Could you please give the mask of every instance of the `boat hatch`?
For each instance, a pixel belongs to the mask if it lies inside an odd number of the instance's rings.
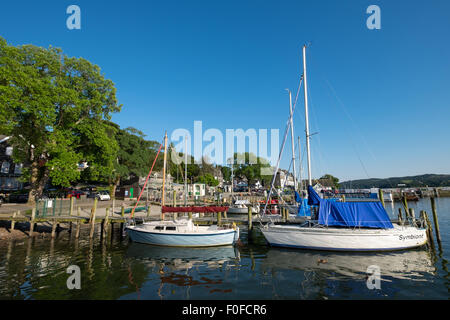
[[[155,230],[164,230],[164,226],[157,226],[156,225]]]
[[[176,227],[174,226],[168,226],[167,225],[166,230],[171,231],[175,231],[176,229]]]

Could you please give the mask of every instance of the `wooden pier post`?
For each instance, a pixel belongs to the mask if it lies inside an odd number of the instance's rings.
[[[414,208],[409,208],[409,214],[412,220],[412,222],[414,226],[416,225],[416,221],[415,216]]]
[[[94,234],[95,226],[96,211],[97,203],[98,199],[96,198],[95,197],[93,208],[91,210],[91,214],[90,225],[91,223],[90,230],[90,239],[92,239]]]
[[[73,212],[74,201],[74,197],[72,196],[70,199],[69,215],[70,216],[72,216]]]
[[[103,229],[104,235],[103,233],[104,238],[106,238],[108,234],[109,220],[109,209],[107,206],[106,210],[104,222],[104,225]]]
[[[11,230],[14,230],[16,221],[15,220],[16,216],[17,218],[18,213],[16,210],[13,214],[13,219],[11,221]]]
[[[56,219],[53,219],[52,230],[51,234],[51,238],[54,239],[56,237],[56,233],[57,223]]]
[[[81,209],[78,205],[77,207],[77,215],[79,218],[81,213]]]
[[[150,215],[151,210],[151,206],[152,205],[148,204],[146,217],[149,217]]]
[[[398,218],[399,222],[402,226],[404,225],[404,221],[402,217],[402,209],[400,208],[398,208],[399,213],[398,214]]]
[[[385,209],[385,207],[384,196],[381,187],[378,191],[379,199]]]
[[[192,212],[188,212],[188,216],[189,220],[192,220]]]
[[[33,234],[35,223],[36,209],[34,208],[32,208],[32,211],[30,225],[29,236],[32,237],[33,235]]]
[[[122,203],[121,210],[121,217],[124,217],[125,213],[125,208],[124,203]]]
[[[78,239],[80,234],[81,224],[81,220],[78,220],[77,223],[75,235],[75,239]]]
[[[219,227],[221,224],[222,213],[220,212],[218,212],[217,215],[217,223]]]
[[[250,207],[248,207],[248,235],[250,236],[251,233],[253,229],[252,222],[252,208]]]
[[[405,211],[405,216],[407,216],[409,211],[408,207],[408,203],[406,198],[406,194],[405,193],[402,197],[402,201]]]
[[[434,222],[435,228],[436,238],[438,243],[441,244],[441,239],[439,227],[438,218],[436,209],[435,198],[433,197],[430,198],[431,201],[431,205]]]

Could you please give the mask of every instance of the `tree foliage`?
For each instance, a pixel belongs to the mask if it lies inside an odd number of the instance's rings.
[[[24,178],[29,180],[31,184],[30,201],[41,193],[50,177],[54,185],[67,186],[80,178],[79,163],[87,162],[89,169],[85,172],[92,179],[100,179],[109,175],[113,169],[115,156],[118,150],[118,145],[114,137],[118,129],[110,124],[111,114],[122,110],[116,99],[116,90],[112,81],[104,78],[99,67],[82,58],[67,57],[60,49],[51,47],[47,49],[31,45],[9,46],[4,39],[0,38],[0,109],[1,131],[12,136],[11,142],[14,148],[13,157],[15,162],[24,163]]]

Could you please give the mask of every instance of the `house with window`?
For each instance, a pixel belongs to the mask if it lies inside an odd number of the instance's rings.
[[[0,135],[0,192],[9,192],[23,189],[23,183],[19,179],[22,174],[23,164],[18,163],[14,163],[12,158],[13,148],[8,142],[11,136]]]

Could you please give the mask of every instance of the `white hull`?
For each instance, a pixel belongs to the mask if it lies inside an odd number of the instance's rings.
[[[325,227],[305,227],[298,225],[271,225],[260,228],[267,241],[272,246],[306,249],[340,251],[381,251],[398,250],[422,246],[427,242],[426,230],[408,226],[399,226],[394,224],[394,229],[357,229]]]
[[[181,247],[206,247],[232,245],[239,239],[239,228],[223,228],[216,225],[210,226],[194,226],[190,220],[188,222],[184,221],[161,221],[145,223],[139,225],[127,226],[126,231],[132,241],[135,242],[160,246]],[[167,230],[166,227],[175,228],[175,230]]]

